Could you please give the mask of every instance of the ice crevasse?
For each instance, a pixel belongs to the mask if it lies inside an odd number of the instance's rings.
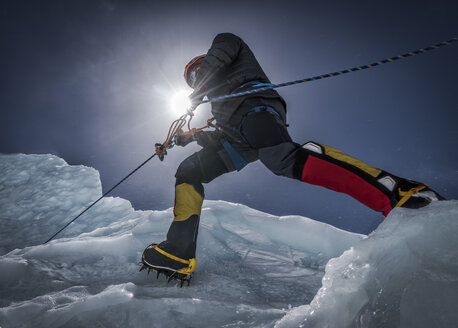
[[[102,191],[98,171],[89,167],[69,165],[54,155],[0,155],[0,327],[304,327],[458,327],[458,200],[436,202],[420,210],[395,209],[369,237],[343,231],[323,223],[299,216],[278,217],[255,210],[243,205],[219,201],[206,201],[203,208],[197,254],[199,263],[190,287],[179,288],[173,284],[138,271],[141,251],[148,243],[164,240],[173,211],[135,211],[126,199],[106,197],[49,244],[41,244],[82,209],[100,196]]]

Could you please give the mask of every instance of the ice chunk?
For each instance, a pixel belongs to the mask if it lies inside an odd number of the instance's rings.
[[[458,321],[456,306],[458,298],[458,201],[436,202],[420,210],[397,209],[368,237],[343,231],[322,223],[299,216],[278,217],[257,211],[242,205],[219,201],[204,201],[197,251],[198,265],[190,287],[181,289],[138,271],[141,252],[149,243],[163,241],[172,217],[172,208],[165,211],[134,211],[129,202],[119,198],[105,198],[49,244],[40,244],[86,206],[101,195],[101,184],[96,170],[82,166],[69,166],[63,160],[51,155],[0,155],[0,249],[0,327],[83,327],[98,326],[121,327],[175,327],[179,326],[232,327],[454,327]]]
[[[100,196],[101,190],[98,174],[95,170],[81,166],[69,166],[63,160],[51,155],[1,155],[0,164],[7,174],[1,176],[1,220],[7,229],[0,231],[0,241],[5,253],[0,259],[0,326],[47,327],[73,326],[78,327],[100,326],[121,327],[168,327],[196,325],[216,327],[223,326],[247,327],[258,326],[271,326],[285,314],[287,308],[309,303],[320,286],[325,264],[331,257],[340,255],[344,250],[360,241],[363,236],[346,232],[303,217],[277,217],[251,209],[246,206],[219,201],[205,201],[202,214],[197,253],[198,266],[190,287],[181,289],[138,271],[141,252],[149,243],[162,241],[171,222],[172,210],[160,211],[134,211],[128,201],[118,198],[105,198],[54,240],[44,246],[40,244],[89,203]]]
[[[458,323],[458,313],[456,309],[458,294],[458,201],[440,201],[418,210],[400,209],[393,210],[382,224],[369,237],[343,253],[340,257],[329,261],[322,282],[322,286],[310,304],[293,309],[281,320],[277,323],[276,327],[400,327],[456,327]]]

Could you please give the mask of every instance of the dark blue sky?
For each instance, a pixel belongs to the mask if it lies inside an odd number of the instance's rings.
[[[250,46],[272,82],[278,83],[370,63],[458,36],[458,6],[456,1],[134,1],[2,1],[0,5],[0,153],[50,153],[63,157],[69,164],[93,166],[100,172],[105,191],[149,156],[156,142],[162,142],[175,115],[170,112],[168,100],[175,90],[187,89],[182,77],[183,68],[190,58],[206,52],[217,32],[232,32],[242,37]],[[458,114],[456,100],[458,81],[458,43],[444,48],[372,69],[311,83],[280,89],[287,102],[291,136],[298,142],[315,141],[329,145],[394,174],[426,182],[448,198],[458,198]],[[206,186],[207,198],[237,202],[278,215],[298,214],[317,219],[347,230],[366,233],[374,229],[382,219],[381,215],[366,208],[347,196],[273,175],[258,162],[239,172],[223,176]],[[173,206],[174,173],[180,161],[200,147],[193,145],[186,148],[174,148],[164,162],[152,161],[112,194],[131,200],[136,209],[164,209]],[[197,121],[203,122],[209,115],[208,107],[201,106]]]

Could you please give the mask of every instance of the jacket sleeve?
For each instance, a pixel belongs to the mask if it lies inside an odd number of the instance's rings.
[[[196,90],[201,90],[204,85],[211,84],[212,77],[222,69],[229,66],[238,56],[243,41],[236,35],[229,33],[223,33],[217,35],[214,39],[210,49],[208,51],[205,58],[202,63],[196,77]]]

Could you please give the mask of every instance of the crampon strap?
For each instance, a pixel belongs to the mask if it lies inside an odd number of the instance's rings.
[[[196,268],[197,262],[196,258],[194,258],[187,260],[182,259],[164,251],[157,246],[153,246],[154,249],[163,255],[176,261],[184,264],[188,265],[188,267],[183,269],[177,270],[178,273],[191,275],[195,269]]]
[[[423,185],[411,189],[408,191],[401,191],[401,189],[398,190],[400,196],[402,196],[402,197],[395,207],[400,207],[411,197],[415,194],[424,189],[428,186],[424,185]]]

